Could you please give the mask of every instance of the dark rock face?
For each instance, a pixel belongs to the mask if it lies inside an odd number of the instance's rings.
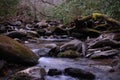
[[[31,80],[31,78],[28,74],[24,73],[20,73],[18,74],[13,75],[15,76],[11,76],[9,80]]]
[[[91,80],[95,79],[95,75],[93,73],[89,72],[76,68],[67,68],[63,71],[65,71],[65,73],[73,77],[82,78]]]
[[[10,38],[6,36],[0,35],[0,52],[1,58],[8,61],[9,62],[13,62],[25,65],[34,65],[38,63],[38,57],[31,51],[26,47],[25,46]]]
[[[67,32],[59,28],[57,28],[51,33],[58,35],[66,35],[67,33]]]
[[[62,74],[62,71],[55,69],[49,69],[48,74],[49,76],[60,75]]]

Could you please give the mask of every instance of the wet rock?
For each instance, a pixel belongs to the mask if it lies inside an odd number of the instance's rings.
[[[58,46],[54,48],[53,48],[49,51],[48,56],[54,57],[58,57],[57,56],[60,51],[60,48]]]
[[[38,33],[35,31],[27,31],[27,36],[30,37],[38,37]]]
[[[66,50],[65,52],[61,52],[58,54],[58,58],[59,57],[71,58],[75,58],[80,57],[80,53],[76,51],[70,50]]]
[[[102,71],[108,71],[108,72],[112,70],[113,68],[111,66],[103,65],[95,65],[94,68],[100,69]]]
[[[67,68],[63,71],[65,71],[65,73],[73,77],[82,78],[92,80],[96,77],[95,76],[93,73],[80,69],[76,68]]]
[[[12,38],[18,38],[19,39],[24,38],[28,35],[26,33],[18,31],[11,31],[13,32],[9,32],[4,35],[8,36]]]
[[[75,39],[73,40],[70,41],[70,42],[63,44],[65,45],[60,46],[60,51],[71,50],[75,50],[82,53],[82,55],[86,55],[87,47],[85,43],[79,40]]]
[[[0,53],[1,57],[9,62],[9,61],[12,62],[13,62],[25,65],[34,65],[38,63],[38,58],[33,52],[23,45],[12,39],[6,36],[0,35],[0,50],[1,52]]]
[[[48,74],[49,76],[60,75],[62,74],[62,71],[55,69],[49,69]]]
[[[33,67],[26,69],[18,72],[11,76],[10,77],[10,78],[6,80],[44,80],[44,76],[46,75],[45,69],[44,68],[36,67]]]
[[[94,59],[101,58],[105,58],[113,56],[117,54],[119,54],[119,50],[113,49],[114,50],[101,51],[95,53],[90,56],[90,58]]]
[[[71,49],[75,50],[80,51],[80,50],[82,46],[81,47],[82,43],[82,42],[76,39],[75,40],[71,40],[70,42],[63,44],[65,45],[60,46],[60,50],[63,51]]]
[[[33,30],[34,29],[32,24],[26,24],[25,28],[28,30]]]
[[[34,49],[32,50],[36,55],[40,57],[47,56],[48,56],[48,54],[51,49],[49,48],[42,48],[38,49]]]

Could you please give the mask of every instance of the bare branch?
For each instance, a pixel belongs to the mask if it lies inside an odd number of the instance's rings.
[[[56,5],[47,1],[41,0],[41,2],[46,3],[55,7],[56,7]]]

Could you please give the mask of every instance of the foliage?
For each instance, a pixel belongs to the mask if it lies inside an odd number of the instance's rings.
[[[89,15],[94,12],[98,12],[103,13],[115,18],[120,19],[120,11],[119,4],[120,6],[120,1],[116,0],[71,0],[66,2],[65,2],[52,9],[50,13],[51,15],[58,19],[63,19],[64,23],[67,23],[71,21],[72,20],[74,19],[72,18],[79,17]]]
[[[101,5],[103,5],[103,11],[101,11],[108,15],[118,20],[120,20],[120,1],[118,0],[102,0]]]
[[[9,15],[15,15],[17,10],[17,4],[19,0],[0,0],[0,19],[2,19]]]

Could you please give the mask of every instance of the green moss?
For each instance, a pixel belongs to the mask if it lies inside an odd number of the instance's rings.
[[[91,32],[99,34],[100,32],[99,31],[94,29],[86,28],[85,31],[87,32]]]
[[[1,43],[0,48],[1,50],[2,48],[3,52],[0,52],[0,54],[5,54],[7,58],[9,54],[11,57],[8,57],[12,60],[14,60],[14,58],[17,59],[18,57],[18,60],[15,61],[20,61],[19,59],[21,59],[21,62],[23,61],[24,63],[24,61],[29,63],[29,62],[33,61],[31,62],[37,62],[38,61],[38,57],[30,50],[28,49],[30,48],[28,48],[14,40],[8,37],[1,35],[0,36],[0,45]],[[3,47],[4,45],[4,49]]]
[[[76,51],[71,50],[67,50],[67,51],[59,53],[58,56],[58,57],[62,57],[73,58],[80,57],[80,53]]]

